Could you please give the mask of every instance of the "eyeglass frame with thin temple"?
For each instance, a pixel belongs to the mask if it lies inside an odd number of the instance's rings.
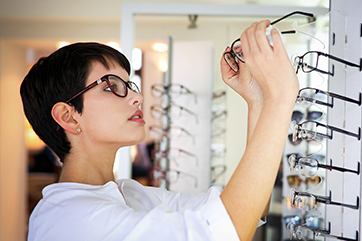
[[[291,154],[288,159],[288,163],[290,164],[290,172],[293,173],[298,167],[304,170],[304,166],[307,166],[311,168],[316,168],[316,172],[319,168],[323,168],[331,171],[334,170],[341,172],[347,172],[354,173],[358,175],[360,174],[360,162],[357,163],[357,170],[347,169],[342,167],[334,166],[332,164],[332,159],[330,159],[330,165],[320,164],[318,160],[310,157],[298,157],[297,158],[295,154]],[[311,164],[306,161],[302,164],[303,160],[309,160],[313,161],[316,165]],[[306,175],[304,176],[311,177],[315,175],[313,175]]]
[[[309,227],[303,224],[296,225],[291,222],[287,225],[287,228],[290,232],[290,240],[292,240],[294,236],[298,240],[305,240],[301,236],[301,232],[303,232],[299,229],[303,229],[307,231],[311,231],[313,234],[313,239],[311,240],[315,240],[315,236],[321,236],[326,238],[330,237],[331,238],[335,238],[339,240],[350,241],[358,241],[359,235],[358,229],[357,231],[356,229],[356,234],[354,239],[330,234],[331,232],[331,224],[332,223],[328,222],[328,229],[322,229]]]
[[[323,203],[327,205],[335,205],[350,208],[356,210],[360,209],[359,208],[359,196],[357,196],[356,201],[356,205],[343,203],[332,201],[331,196],[332,191],[329,191],[329,196],[323,196],[315,195],[311,193],[307,192],[302,192],[294,190],[296,189],[291,189],[291,203],[293,207],[296,206],[296,200],[301,197],[305,197],[314,198],[315,200],[314,204],[316,204],[310,209],[315,211],[317,203]],[[308,203],[305,203],[305,205],[308,205]]]
[[[171,152],[177,151],[179,154],[183,153],[189,157],[187,158],[193,158],[195,161],[195,165],[197,166],[199,165],[198,156],[192,153],[180,148],[174,147],[170,147],[165,150],[166,151],[162,151],[158,152],[163,156],[161,158],[157,158],[156,161],[158,161],[163,157],[169,158],[176,163],[177,166],[178,164],[178,163],[176,159],[181,157],[174,158],[171,154]]]
[[[194,96],[195,103],[197,103],[197,94],[191,91],[190,89],[183,85],[182,84],[174,83],[168,85],[164,85],[161,83],[156,83],[158,84],[153,84],[151,87],[151,91],[152,95],[156,98],[159,98],[163,95],[168,95],[172,97],[170,93],[169,94],[169,89],[170,89],[175,86],[178,86],[180,89],[179,95],[189,94]],[[159,92],[161,93],[159,96],[154,94],[154,92],[157,87],[162,87],[162,90],[164,90]],[[182,93],[183,91],[181,90],[185,90],[187,92]]]
[[[171,135],[168,133],[172,130],[170,129],[178,129],[180,130],[187,135],[192,138],[193,143],[195,143],[195,136],[193,135],[188,131],[182,127],[173,125],[166,128],[161,127],[163,126],[152,125],[150,126],[149,127],[150,132],[151,130],[156,128],[162,131],[161,135],[161,139],[163,136],[169,139],[171,138]]]
[[[155,119],[159,119],[154,114],[156,108],[160,109],[158,110],[161,110],[156,112],[161,112],[161,116],[160,117],[163,115],[167,115],[173,107],[180,109],[180,113],[183,111],[184,111],[195,117],[195,120],[197,124],[198,122],[198,117],[196,113],[182,106],[178,105],[173,102],[171,102],[168,106],[163,108],[161,105],[153,105],[149,108],[151,108],[151,114]],[[172,116],[170,117],[173,118],[177,119],[182,115],[181,113],[180,115],[176,117]]]
[[[354,99],[344,96],[334,93],[321,90],[316,88],[306,87],[301,89],[300,89],[297,96],[296,103],[301,103],[299,102],[307,101],[313,104],[318,104],[332,108],[334,107],[334,98],[342,100],[348,102],[356,104],[361,107],[362,101],[362,95],[360,91],[359,94],[358,100]],[[301,92],[305,90],[311,90],[315,91],[314,95],[318,94],[320,93],[325,95],[331,97],[331,103],[318,100],[312,97],[301,96]]]
[[[128,89],[129,89],[136,93],[141,94],[141,92],[138,87],[134,82],[130,81],[124,81],[123,79],[116,75],[112,74],[107,74],[96,80],[90,84],[85,87],[66,101],[64,102],[69,103],[71,103],[71,101],[83,94],[87,91],[100,84],[104,82],[106,82],[111,91],[115,96],[123,98],[127,96],[128,94]],[[121,95],[116,92],[113,88],[109,80],[109,77],[114,77],[120,80],[124,87],[125,93],[124,95]]]
[[[238,61],[241,61],[243,64],[246,61],[242,60],[242,53],[240,53],[240,55],[234,52],[233,48],[235,44],[236,43],[241,40],[239,38],[232,42],[231,49],[230,51],[224,53],[223,56],[223,57],[226,62],[235,73],[236,73],[240,70],[239,69]],[[298,14],[304,15],[310,17],[310,18],[314,18],[315,17],[314,14],[300,11],[295,11],[293,12],[288,14],[270,23],[270,27],[271,26],[293,15]],[[235,68],[229,63],[228,58],[226,55],[230,55],[230,58],[233,58],[235,61]],[[284,34],[293,34],[297,32],[294,30],[289,30],[287,31],[282,31],[279,33]]]
[[[194,187],[197,188],[198,186],[198,178],[195,176],[189,173],[173,169],[163,170],[157,167],[152,167],[149,173],[151,181],[157,181],[160,179],[164,179],[166,182],[171,183],[175,183],[179,180],[179,176],[181,175],[186,176],[190,178],[194,179]],[[167,174],[171,172],[175,172],[177,175],[177,180],[173,182],[169,179],[167,179]],[[154,178],[152,174],[156,171],[160,173],[161,173],[160,177]]]
[[[359,141],[361,138],[361,129],[362,128],[358,127],[358,134],[354,133],[329,125],[323,124],[319,122],[313,121],[305,121],[299,124],[295,122],[294,123],[293,137],[293,141],[296,141],[298,138],[303,139],[313,139],[316,137],[320,137],[325,138],[331,140],[333,139],[333,133],[334,131],[357,138]],[[302,126],[307,123],[313,123],[317,126],[316,127],[320,126],[324,127],[329,130],[330,130],[330,135],[310,130],[309,130],[302,128]]]
[[[345,64],[352,67],[358,67],[360,72],[362,69],[362,59],[360,59],[360,63],[359,65],[345,60],[340,58],[323,52],[317,51],[307,51],[306,53],[301,56],[296,56],[294,60],[294,64],[293,64],[296,68],[296,73],[297,75],[298,71],[300,67],[304,73],[309,73],[313,71],[315,71],[323,74],[327,74],[333,76],[334,76],[334,69],[332,65],[332,72],[328,71],[325,71],[317,68],[318,66],[319,56],[323,55],[321,56],[327,57],[338,62]],[[304,57],[308,54],[313,54],[311,53],[315,53],[317,54],[317,58],[315,61],[315,67],[311,66],[304,62],[303,61]],[[303,69],[306,67],[311,69],[307,69],[309,70]]]

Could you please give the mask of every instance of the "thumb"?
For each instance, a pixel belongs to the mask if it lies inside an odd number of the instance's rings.
[[[278,52],[280,51],[285,52],[284,44],[282,40],[280,32],[276,29],[272,29],[270,33],[271,33],[271,35],[273,43],[273,47],[274,51]]]

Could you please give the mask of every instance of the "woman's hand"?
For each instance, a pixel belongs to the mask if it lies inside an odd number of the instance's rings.
[[[240,38],[242,48],[246,67],[249,71],[251,75],[258,83],[263,92],[265,98],[282,102],[286,100],[290,101],[290,100],[294,101],[296,97],[299,88],[299,84],[294,70],[284,47],[280,34],[276,29],[272,29],[271,34],[273,42],[273,47],[270,45],[265,33],[266,29],[270,23],[267,19],[253,24],[243,32]]]
[[[252,105],[257,105],[262,106],[264,98],[263,93],[259,85],[255,80],[249,70],[247,66],[239,61],[239,72],[235,73],[222,57],[220,64],[221,64],[221,72],[223,81],[235,91],[242,96],[249,106]],[[227,52],[232,49],[229,47],[224,51]]]

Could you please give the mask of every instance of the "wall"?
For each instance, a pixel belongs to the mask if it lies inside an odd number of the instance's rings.
[[[25,141],[24,140],[24,120],[19,92],[20,83],[24,76],[25,72],[26,62],[25,49],[9,42],[9,41],[0,40],[0,240],[24,240],[26,233],[26,174]]]

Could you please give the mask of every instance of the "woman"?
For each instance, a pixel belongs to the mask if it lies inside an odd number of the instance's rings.
[[[48,57],[40,59],[32,68],[22,83],[21,92],[25,114],[39,137],[56,153],[63,163],[59,183],[50,185],[43,190],[43,198],[34,210],[30,218],[28,240],[247,240],[251,240],[260,219],[268,209],[268,202],[274,183],[287,134],[290,119],[298,89],[298,83],[294,72],[277,31],[271,31],[274,45],[272,49],[264,33],[270,21],[262,21],[251,26],[240,36],[244,56],[245,64],[239,63],[241,69],[236,74],[222,58],[221,67],[223,80],[247,101],[249,108],[248,143],[244,155],[229,182],[221,193],[216,188],[212,188],[206,193],[194,195],[169,192],[163,189],[143,186],[132,180],[114,180],[113,165],[116,151],[121,147],[140,143],[145,138],[144,122],[142,113],[139,108],[143,100],[137,86],[129,80],[130,67],[126,58],[120,53],[109,47],[94,43],[79,43],[70,45],[58,50]]]

